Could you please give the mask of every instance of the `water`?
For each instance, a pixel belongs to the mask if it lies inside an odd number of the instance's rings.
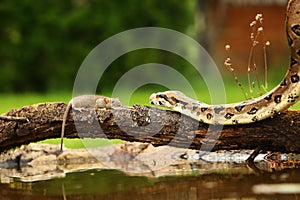
[[[30,144],[9,152],[0,155],[0,200],[28,199],[33,200],[56,200],[61,199],[66,200],[95,199],[148,200],[152,199],[159,200],[167,200],[226,199],[300,199],[300,168],[299,155],[274,153],[270,154],[261,154],[257,156],[255,165],[247,166],[244,160],[250,155],[251,151],[228,151],[210,152],[200,156],[195,151],[166,146],[153,148],[150,144],[146,150],[144,143],[123,143],[118,145],[89,149],[72,150],[66,149],[63,153],[57,154],[58,146],[39,144]]]
[[[129,175],[117,170],[101,170],[97,169],[67,173],[65,177],[61,178],[52,178],[48,180],[28,182],[21,181],[19,178],[8,178],[1,174],[0,195],[0,199],[10,200],[21,199],[39,200],[74,199],[78,200],[81,199],[125,199],[146,199],[166,200],[183,199],[268,199],[300,199],[300,170],[296,168],[276,170],[272,171],[272,168],[268,171],[262,170],[259,174],[250,169],[244,164],[219,162],[210,164],[203,165],[203,169],[199,168],[195,170],[184,173],[184,169],[178,169],[177,173],[172,172],[169,176],[162,176],[158,177],[152,176],[141,176]],[[260,162],[257,167],[265,168],[266,163]],[[273,192],[274,186],[277,187],[278,194]],[[283,189],[280,189],[279,185],[283,185]]]

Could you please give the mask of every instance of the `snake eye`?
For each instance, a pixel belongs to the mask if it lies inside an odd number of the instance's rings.
[[[159,105],[163,105],[164,104],[160,101],[158,101]]]

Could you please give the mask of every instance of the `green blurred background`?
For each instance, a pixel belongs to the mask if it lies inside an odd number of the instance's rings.
[[[0,66],[1,70],[0,77],[1,112],[7,111],[10,107],[45,101],[66,101],[70,100],[74,80],[78,69],[84,59],[94,47],[109,37],[122,31],[134,28],[148,26],[155,26],[173,29],[185,33],[194,25],[194,15],[195,1],[191,0],[186,1],[170,0],[165,1],[151,0],[140,1],[136,0],[125,1],[93,0],[51,0],[42,1],[24,0],[20,1],[2,0],[0,6],[1,27],[0,32]],[[167,55],[157,51],[149,52],[134,52],[120,58],[114,62],[110,68],[109,75],[103,78],[103,85],[108,86],[100,89],[99,93],[112,90],[113,84],[122,74],[134,66],[150,62],[160,62],[169,65],[175,64],[180,67],[178,60],[171,60],[172,55]],[[182,60],[183,66],[186,64]]]
[[[41,92],[71,90],[76,73],[83,60],[92,49],[104,40],[115,34],[129,29],[146,26],[156,26],[169,28],[186,33],[187,29],[193,25],[194,19],[194,1],[190,0],[186,1],[170,0],[165,1],[151,0],[140,1],[138,0],[122,1],[96,0],[51,0],[42,1],[24,0],[20,1],[2,0],[0,4],[1,25],[0,34],[1,39],[0,50],[0,63],[1,69],[0,80],[2,87],[0,87],[0,92]],[[137,55],[130,55],[120,59],[113,65],[122,65],[123,71],[133,66],[138,62],[133,58]],[[149,59],[149,55],[145,53],[139,54],[140,62],[146,63]],[[118,76],[121,72],[119,67],[110,73]],[[159,57],[159,51],[156,55],[152,55],[152,57]]]
[[[19,107],[39,102],[62,101],[66,102],[70,100],[75,76],[83,60],[94,47],[111,36],[125,30],[141,27],[163,27],[179,31],[199,41],[203,46],[207,48],[207,35],[205,21],[208,13],[206,9],[210,1],[192,0],[181,1],[177,0],[142,0],[119,1],[111,0],[47,0],[43,1],[25,0],[0,0],[1,27],[0,32],[0,85],[0,114],[12,108]],[[205,85],[198,84],[202,81],[199,77],[193,76],[194,70],[186,61],[176,55],[158,50],[145,49],[129,53],[119,58],[111,64],[107,73],[101,80],[103,86],[97,93],[109,95],[116,81],[127,71],[135,66],[151,62],[160,63],[174,67],[190,80],[197,88],[199,99],[208,102],[210,97]],[[167,89],[156,85],[148,85],[141,88],[133,95],[131,103],[147,104],[149,95],[155,90],[162,90]],[[244,100],[243,94],[230,76],[230,73],[224,74],[228,92],[227,97],[230,102]],[[280,81],[282,74],[271,76],[270,83],[271,87]],[[247,82],[241,73],[241,82]],[[224,59],[226,53],[224,50]]]

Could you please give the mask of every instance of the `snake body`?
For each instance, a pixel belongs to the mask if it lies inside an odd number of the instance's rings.
[[[168,91],[155,93],[150,96],[150,100],[151,104],[166,107],[202,122],[210,124],[222,124],[226,125],[235,124],[247,124],[262,120],[273,116],[287,109],[299,100],[300,90],[300,0],[290,0],[287,5],[286,18],[286,30],[287,38],[291,53],[290,60],[290,64],[287,72],[281,83],[272,90],[266,94],[254,99],[236,103],[215,105],[209,105],[190,98],[178,91]]]

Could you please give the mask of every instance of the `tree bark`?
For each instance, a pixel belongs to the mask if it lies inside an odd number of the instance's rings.
[[[286,153],[293,152],[300,153],[300,111],[287,111],[268,119],[255,123],[243,125],[231,125],[227,126],[215,125],[209,125],[202,123],[176,112],[163,110],[145,106],[135,105],[132,107],[121,107],[113,109],[95,109],[71,110],[66,125],[65,137],[70,138],[97,138],[120,139],[128,141],[147,142],[155,146],[168,145],[186,148],[206,150],[221,150],[254,149],[259,147],[263,150],[268,151],[278,151]],[[0,150],[1,152],[20,145],[51,138],[59,138],[61,131],[62,117],[66,108],[66,103],[42,103],[17,109],[13,109],[6,114],[11,119],[0,118]],[[16,120],[12,119],[16,116]]]

